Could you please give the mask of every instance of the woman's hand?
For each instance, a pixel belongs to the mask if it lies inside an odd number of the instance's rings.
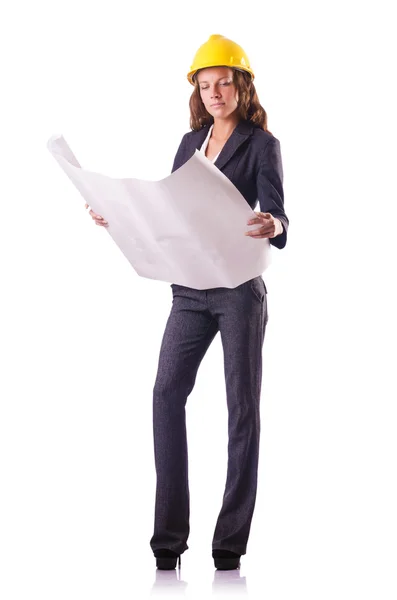
[[[257,217],[251,219],[246,223],[249,225],[258,224],[262,226],[257,229],[251,230],[245,232],[245,235],[250,236],[256,239],[273,238],[279,235],[283,232],[283,226],[280,220],[273,217],[270,213],[256,212]]]
[[[89,213],[97,225],[106,226],[108,225],[108,222],[104,220],[105,219],[101,216],[93,212],[91,208],[89,211]],[[86,209],[90,207],[89,206],[86,202],[85,207]]]

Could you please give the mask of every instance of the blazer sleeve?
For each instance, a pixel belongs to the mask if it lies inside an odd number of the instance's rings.
[[[185,150],[186,141],[187,137],[187,134],[185,134],[182,139],[176,154],[174,160],[171,172],[172,173],[184,164]]]
[[[287,240],[287,235],[289,220],[284,210],[283,171],[280,147],[280,141],[273,137],[262,151],[259,161],[259,168],[257,178],[257,191],[261,212],[268,212],[274,217],[279,219],[283,226],[283,232],[274,238],[269,238],[270,243],[274,246],[280,249],[285,247]]]

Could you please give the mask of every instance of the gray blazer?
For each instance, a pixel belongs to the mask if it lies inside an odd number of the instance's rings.
[[[283,225],[283,233],[269,240],[272,245],[280,249],[286,245],[289,221],[284,209],[283,172],[279,140],[269,133],[247,121],[240,121],[225,144],[214,164],[227,176],[244,197],[250,206],[254,210],[259,200],[260,211],[270,213],[281,221]],[[196,149],[200,149],[208,133],[208,126],[204,126],[201,130],[188,132],[183,137],[174,160],[172,172],[179,168],[192,157]]]

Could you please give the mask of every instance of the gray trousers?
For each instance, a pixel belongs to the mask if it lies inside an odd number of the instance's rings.
[[[155,463],[157,478],[154,531],[150,543],[152,550],[167,549],[182,553],[188,548],[189,516],[188,457],[185,412],[186,401],[194,386],[199,365],[216,334],[220,331],[223,350],[228,413],[228,460],[226,485],[221,509],[217,521],[212,542],[212,549],[226,549],[241,555],[245,554],[256,498],[260,427],[260,397],[262,373],[262,349],[268,317],[266,289],[263,279],[259,276],[244,283],[234,289],[222,288],[199,290],[179,285],[172,284],[173,302],[161,345],[157,375],[153,392],[153,423]]]

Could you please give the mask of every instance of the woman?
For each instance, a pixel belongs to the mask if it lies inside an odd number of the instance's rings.
[[[186,401],[193,388],[200,363],[216,334],[220,332],[223,349],[228,411],[228,462],[226,487],[212,542],[212,553],[216,569],[239,569],[241,555],[245,554],[256,499],[260,425],[260,399],[262,368],[262,350],[267,320],[267,291],[262,277],[258,276],[233,289],[221,288],[198,290],[180,285],[172,285],[173,303],[162,341],[156,380],[153,392],[153,423],[155,458],[157,477],[154,532],[150,542],[159,569],[174,569],[181,554],[188,548],[189,517],[188,461],[185,416]],[[190,99],[191,131],[184,135],[174,161],[172,172],[179,168],[199,149],[231,180],[254,210],[259,199],[261,211],[246,224],[259,226],[245,233],[259,242],[268,237],[271,244],[280,249],[285,246],[289,221],[284,211],[283,175],[279,141],[267,130],[267,116],[258,99],[253,82],[254,76],[247,56],[240,46],[220,35],[213,35],[197,51],[188,78],[194,89]],[[108,225],[103,218],[90,211],[97,225]]]

